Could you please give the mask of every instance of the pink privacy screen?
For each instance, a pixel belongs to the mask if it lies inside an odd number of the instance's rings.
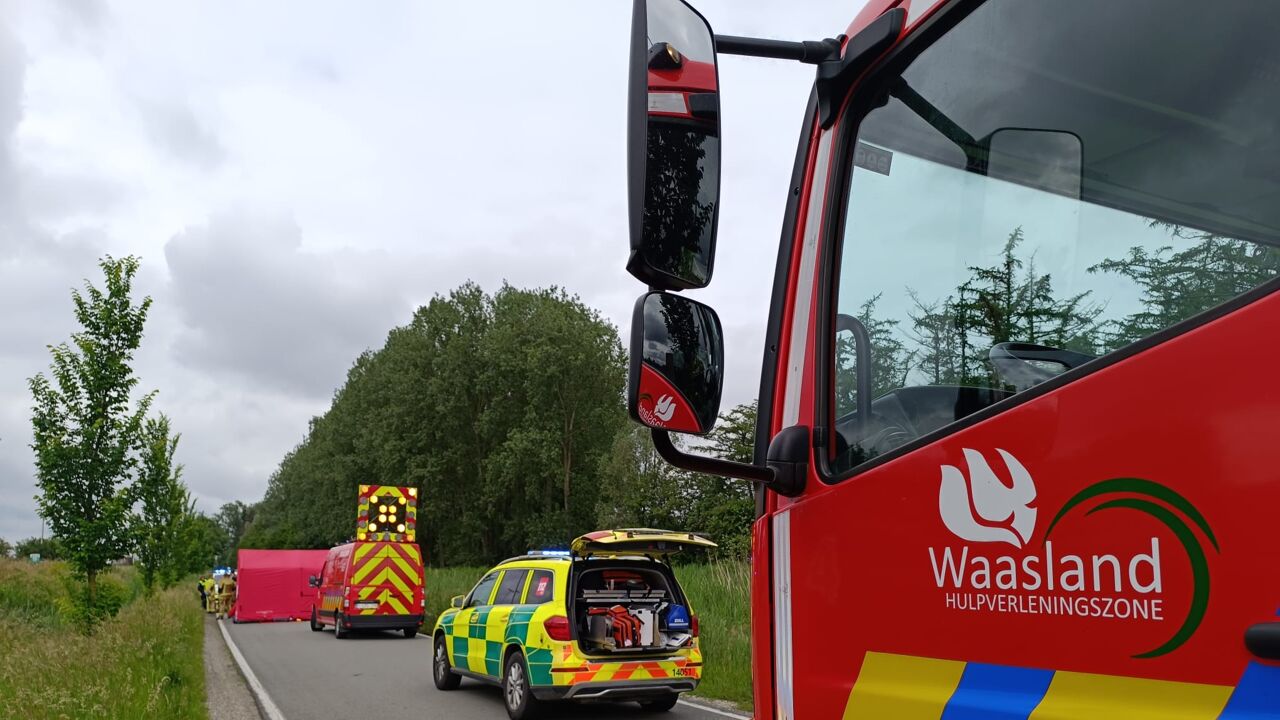
[[[315,590],[308,585],[309,575],[319,575],[327,555],[328,550],[240,550],[238,556],[237,579],[237,599],[233,617],[237,622],[249,622],[303,619],[309,619]]]

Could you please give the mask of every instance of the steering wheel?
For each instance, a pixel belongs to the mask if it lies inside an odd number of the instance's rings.
[[[1068,350],[1028,343],[1005,342],[993,346],[988,353],[988,358],[998,379],[1004,384],[1011,386],[1020,392],[1092,360],[1095,356]]]

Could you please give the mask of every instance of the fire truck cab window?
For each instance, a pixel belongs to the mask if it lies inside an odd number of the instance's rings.
[[[507,569],[503,574],[494,601],[494,605],[519,604],[524,588],[524,584],[529,571],[524,569]]]
[[[499,573],[495,572],[484,577],[476,586],[468,597],[465,607],[473,607],[489,604],[489,599],[494,586],[498,579]]]
[[[532,578],[529,584],[526,596],[526,604],[541,604],[549,601],[553,598],[554,590],[554,576],[552,572],[547,570],[534,570]]]
[[[1280,5],[1232,0],[1076,0],[1060,3],[988,0],[917,56],[897,77],[882,82],[884,103],[862,118],[844,160],[849,186],[831,280],[835,303],[827,416],[834,416],[837,432],[829,460],[835,476],[1115,350],[1137,343],[1275,279],[1280,268],[1280,98],[1276,81],[1280,76]],[[1231,36],[1229,45],[1206,40]]]

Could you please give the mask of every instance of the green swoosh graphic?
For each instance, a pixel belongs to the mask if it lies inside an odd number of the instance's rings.
[[[1137,498],[1121,498],[1105,502],[1088,511],[1086,515],[1108,508],[1127,508],[1145,512],[1165,524],[1180,540],[1190,560],[1193,576],[1193,594],[1190,609],[1181,627],[1163,644],[1152,650],[1131,656],[1140,659],[1152,658],[1168,653],[1185,643],[1196,631],[1207,610],[1210,588],[1210,576],[1204,552],[1191,529],[1176,515],[1166,508],[1148,500]]]
[[[1140,478],[1122,477],[1101,481],[1085,488],[1067,501],[1051,522],[1046,532],[1046,540],[1053,528],[1069,510],[1089,499],[1110,493],[1131,493],[1144,495],[1161,500],[1180,511],[1194,522],[1206,536],[1216,551],[1220,551],[1217,540],[1204,517],[1191,502],[1173,490],[1156,482]]]

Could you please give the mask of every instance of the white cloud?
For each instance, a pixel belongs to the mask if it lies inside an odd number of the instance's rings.
[[[407,321],[414,306],[471,278],[493,291],[504,279],[520,286],[558,284],[599,308],[625,333],[640,285],[626,274],[625,89],[629,2],[378,3],[229,1],[197,3],[0,0],[0,308],[0,538],[35,535],[26,378],[48,366],[45,345],[62,341],[73,331],[68,289],[96,276],[95,260],[104,253],[142,255],[138,290],[156,299],[137,366],[143,388],[160,390],[156,408],[171,415],[183,438],[178,456],[205,511],[232,499],[257,500],[279,458],[304,436],[309,418],[323,411],[357,353],[380,345],[391,326]],[[764,324],[790,170],[813,67],[729,56],[721,64],[725,156],[719,253],[713,287],[693,294],[719,309],[728,334],[726,406],[755,396]],[[800,8],[755,0],[708,0],[697,5],[720,32],[808,40],[842,33],[856,10],[831,0]]]

